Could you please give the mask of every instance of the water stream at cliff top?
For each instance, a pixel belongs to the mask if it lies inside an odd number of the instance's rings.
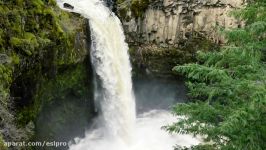
[[[70,150],[171,150],[175,144],[187,146],[198,144],[198,140],[195,139],[188,135],[172,135],[161,129],[161,127],[170,123],[176,120],[168,111],[160,110],[154,110],[141,114],[136,117],[135,100],[132,88],[131,73],[131,67],[128,52],[128,45],[127,45],[120,20],[105,6],[101,0],[60,0],[59,4],[62,9],[63,7],[63,1],[74,6],[74,10],[69,10],[80,14],[89,19],[90,25],[92,45],[91,46],[91,56],[93,65],[99,81],[97,81],[97,86],[100,87],[95,90],[96,99],[99,103],[101,108],[101,115],[95,122],[97,127],[88,131],[87,132],[85,138],[81,139],[77,138],[75,143],[70,146]]]

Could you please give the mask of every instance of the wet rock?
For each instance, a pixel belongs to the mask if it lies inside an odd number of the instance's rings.
[[[0,64],[10,63],[11,61],[9,57],[5,54],[0,54]]]
[[[74,6],[71,5],[67,3],[65,3],[63,4],[64,8],[69,9],[74,9]]]

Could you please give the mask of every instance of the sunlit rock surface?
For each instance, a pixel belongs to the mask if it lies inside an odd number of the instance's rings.
[[[229,16],[229,13],[233,10],[242,7],[244,4],[243,0],[198,0],[194,1],[186,0],[155,0],[149,4],[148,8],[141,17],[133,17],[131,11],[127,11],[126,15],[128,19],[122,19],[124,26],[125,31],[129,42],[153,43],[160,44],[178,45],[180,41],[189,39],[193,37],[203,36],[217,43],[223,43],[226,41],[221,37],[217,35],[217,31],[218,27],[231,28],[240,27],[242,23],[232,17]]]

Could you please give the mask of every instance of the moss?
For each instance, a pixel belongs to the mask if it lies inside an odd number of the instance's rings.
[[[129,21],[130,19],[128,15],[127,17],[127,12],[130,10],[132,13],[133,17],[142,17],[144,13],[148,7],[150,3],[150,1],[148,0],[131,0],[129,4],[127,4],[123,3],[128,1],[122,0],[117,0],[116,3],[119,7],[122,3],[122,7],[118,9],[119,15],[119,16],[125,20]]]
[[[4,144],[4,141],[1,134],[0,135],[0,149],[3,150],[7,150],[7,148]]]
[[[60,18],[62,15],[67,16],[73,16],[69,14],[61,11],[56,6],[56,2],[53,0],[45,1],[47,0],[31,0],[27,1],[15,1],[5,2],[5,5],[0,5],[0,16],[5,16],[0,19],[1,30],[0,31],[0,45],[2,45],[1,49],[6,50],[10,48],[20,54],[29,56],[36,55],[40,53],[45,49],[53,44],[53,50],[56,51],[60,48],[70,49],[69,48],[71,46],[69,43],[73,43],[75,39],[73,36],[74,35],[72,31],[68,32],[70,30],[62,30],[67,26],[62,24]],[[65,17],[65,19],[71,20],[71,17]],[[48,41],[50,42],[44,42],[44,40]],[[70,25],[71,23],[67,24]]]
[[[130,21],[131,18],[127,15],[127,11],[128,12],[130,8],[127,7],[119,9],[119,17],[126,21]]]
[[[141,17],[145,11],[148,7],[149,3],[149,0],[132,0],[131,3],[131,8],[132,14],[136,17]]]
[[[55,0],[30,0],[26,1],[19,0],[15,1],[4,1],[5,5],[0,5],[0,16],[1,14],[0,23],[1,28],[0,31],[0,51],[12,58],[13,65],[17,65],[20,70],[27,69],[34,66],[44,65],[35,63],[42,63],[48,60],[51,67],[53,64],[60,65],[77,63],[77,59],[81,57],[74,48],[75,39],[75,35],[78,31],[75,23],[71,23],[72,15],[61,11],[56,5]],[[61,22],[61,16],[64,16],[64,23]],[[63,24],[68,21],[67,25]],[[54,54],[56,56],[49,57]],[[82,22],[82,19],[77,21]],[[4,74],[2,78],[7,75]],[[68,28],[71,24],[72,27]],[[29,68],[24,68],[26,66]]]
[[[165,48],[161,47],[159,47],[156,45],[143,45],[139,47],[131,46],[130,45],[129,53],[130,53],[133,66],[133,71],[134,75],[142,75],[147,72],[147,70],[155,76],[169,76],[173,75],[172,70],[173,66],[175,66],[178,64],[183,64],[192,62],[196,61],[195,55],[197,51],[201,50],[204,51],[211,51],[215,49],[219,49],[217,45],[207,39],[201,38],[194,38],[196,39],[191,39],[187,41],[180,42],[180,47],[176,47],[170,46]]]
[[[83,61],[86,54],[80,52],[81,48],[79,50],[75,49],[75,40],[77,33],[81,31],[83,21],[80,17],[61,11],[56,5],[56,0],[16,0],[6,1],[0,1],[0,27],[0,53],[6,55],[10,60],[10,62],[4,64],[0,64],[0,105],[6,107],[12,104],[8,97],[14,97],[14,105],[19,122],[22,127],[26,125],[30,120],[34,120],[42,104],[40,99],[46,101],[42,96],[52,97],[56,95],[45,95],[44,91],[50,92],[48,89],[58,90],[58,93],[52,92],[56,94],[67,91],[64,87],[71,89],[70,87],[75,85],[68,83],[59,88],[60,83],[67,80],[77,84],[77,82],[70,78],[64,80],[61,74],[56,77],[57,69],[67,66],[66,69],[73,70],[72,66]],[[23,87],[25,91],[20,91],[19,87]],[[15,139],[21,136],[13,137],[16,135],[9,135]],[[57,87],[58,89],[53,88],[53,86]],[[68,74],[74,75],[72,72]],[[75,22],[70,21],[75,19]]]
[[[0,104],[4,104],[6,107],[8,102],[9,88],[12,81],[12,70],[13,72],[12,68],[6,65],[0,64]]]
[[[79,65],[75,65],[68,69],[64,72],[61,74],[60,74],[54,79],[46,83],[40,91],[40,95],[38,96],[44,97],[45,101],[49,103],[50,99],[55,97],[65,99],[63,98],[67,95],[64,93],[69,92],[74,92],[73,94],[77,96],[81,96],[85,94],[86,93],[88,89],[87,89],[85,84],[86,76],[86,69],[84,65],[80,64]]]
[[[172,75],[171,68],[177,64],[183,63],[191,61],[191,55],[186,51],[174,48],[175,47],[169,48],[151,47],[147,46],[147,47],[143,46],[141,50],[138,53],[135,48],[131,48],[130,52],[133,65],[133,72],[138,75],[142,75],[144,73],[148,70],[149,70],[149,72],[156,76],[167,76]]]
[[[78,64],[78,65],[71,66],[70,68],[64,68],[65,71],[59,74],[58,74],[56,78],[51,80],[43,78],[41,84],[43,85],[38,89],[34,98],[34,103],[28,107],[24,107],[19,113],[17,117],[18,121],[20,125],[25,125],[29,122],[31,121],[35,121],[37,116],[42,109],[43,106],[52,103],[56,100],[62,100],[66,99],[69,95],[70,94],[75,96],[76,97],[82,97],[87,96],[89,91],[87,83],[86,67],[82,64]]]
[[[124,2],[126,1],[124,0],[116,0],[116,2],[118,5],[123,3]]]
[[[11,68],[7,67],[4,65],[0,64],[0,80],[3,81],[4,81],[8,84],[12,82],[12,77],[11,76],[12,72]]]
[[[29,56],[31,56],[35,49],[39,47],[39,44],[34,34],[27,32],[23,34],[25,35],[24,36],[23,38],[11,37],[10,42],[11,46],[13,46],[13,48],[16,48],[23,51],[24,52]]]
[[[14,53],[11,57],[12,57],[12,63],[16,65],[20,63],[20,59],[19,56]]]

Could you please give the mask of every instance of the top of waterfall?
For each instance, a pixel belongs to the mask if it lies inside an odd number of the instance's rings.
[[[80,1],[74,0],[60,0],[59,2],[58,0],[58,5],[63,9],[71,12],[75,12],[81,14],[85,17],[91,20],[98,20],[104,21],[112,15],[113,15],[112,11],[108,8],[103,0],[78,0]]]

